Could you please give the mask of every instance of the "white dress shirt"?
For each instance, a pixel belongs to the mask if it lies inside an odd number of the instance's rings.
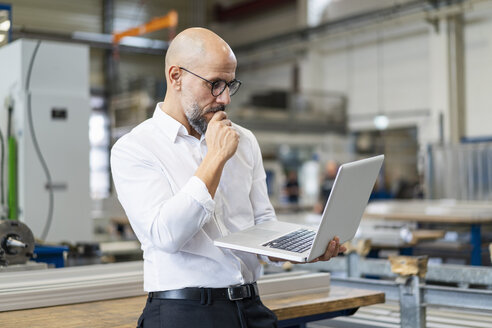
[[[111,161],[112,173],[118,197],[142,246],[144,261],[144,289],[148,292],[193,287],[224,287],[256,281],[261,273],[261,267],[257,255],[220,248],[213,245],[214,239],[249,227],[266,220],[277,220],[268,196],[260,148],[254,136],[248,129],[232,124],[241,137],[236,153],[226,162],[214,200],[210,194],[203,181],[194,175],[207,152],[206,142],[204,136],[199,140],[189,134],[183,125],[162,111],[158,103],[152,118],[146,120],[116,142],[111,151]]]

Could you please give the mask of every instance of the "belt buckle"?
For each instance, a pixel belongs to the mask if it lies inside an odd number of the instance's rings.
[[[236,301],[244,299],[246,297],[250,297],[248,296],[244,296],[243,292],[245,286],[239,286],[235,287],[230,287],[227,289],[228,295],[229,300],[234,301]],[[247,291],[249,292],[249,290],[247,287]],[[236,290],[237,292],[238,295],[236,295]]]

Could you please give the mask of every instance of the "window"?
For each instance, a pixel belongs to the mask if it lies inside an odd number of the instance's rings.
[[[91,197],[94,199],[100,199],[109,197],[110,193],[110,170],[109,166],[110,124],[108,114],[101,109],[104,102],[102,98],[93,96],[91,99],[91,103],[93,110],[89,120],[90,157],[90,185]]]

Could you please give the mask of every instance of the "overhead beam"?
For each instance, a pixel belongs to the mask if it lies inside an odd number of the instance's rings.
[[[113,36],[110,34],[83,32],[66,33],[50,32],[41,30],[20,28],[13,28],[13,39],[27,38],[32,39],[47,40],[76,43],[89,45],[90,47],[109,50],[113,48]],[[119,44],[119,53],[138,53],[163,56],[169,47],[169,42],[137,37],[127,37]]]

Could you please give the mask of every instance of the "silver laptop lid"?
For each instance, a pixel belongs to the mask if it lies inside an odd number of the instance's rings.
[[[358,227],[384,159],[384,155],[380,155],[373,157],[341,165],[338,172],[330,195],[324,210],[317,234],[312,246],[308,261],[312,260],[324,253],[329,242],[337,235],[340,239],[340,243],[346,242],[354,237]]]

